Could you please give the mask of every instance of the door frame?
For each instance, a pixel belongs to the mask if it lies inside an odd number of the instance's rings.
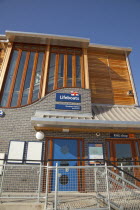
[[[53,159],[53,140],[56,139],[62,139],[77,140],[77,166],[85,166],[85,162],[83,161],[78,161],[78,159],[81,159],[80,156],[80,141],[82,144],[82,159],[84,159],[85,157],[85,151],[84,138],[76,137],[55,137],[49,136],[51,137],[46,137],[45,144],[45,148],[44,155],[45,165],[47,165],[48,158],[49,159]],[[85,170],[83,169],[78,169],[78,192],[85,192]],[[49,180],[48,178],[50,185],[49,183],[49,187],[48,191],[51,192],[52,182],[51,183],[52,176],[52,172],[50,172],[49,175]],[[44,183],[46,183],[46,174],[44,174],[43,182]],[[48,162],[51,163],[48,165],[52,166],[53,162],[52,161]],[[45,189],[45,187],[43,183],[43,185],[43,189]]]
[[[116,155],[115,144],[119,143],[121,144],[125,143],[123,144],[127,144],[127,143],[131,145],[132,155],[132,159],[133,157],[134,161],[138,161],[139,159],[139,155],[138,157],[136,146],[136,141],[138,144],[138,149],[140,154],[140,141],[139,139],[123,138],[109,138],[107,139],[106,140],[106,157],[108,161],[108,155],[109,153],[107,143],[108,141],[110,144],[110,161],[117,161],[116,159]],[[139,165],[139,163],[135,163],[135,165]]]
[[[140,165],[140,162],[134,162],[136,161],[140,161],[140,139],[136,139],[135,137],[135,139],[127,138],[123,139],[125,138],[108,138],[110,139],[106,139],[106,156],[108,160],[108,149],[107,142],[111,143],[110,144],[110,161],[116,161],[116,157],[115,144],[119,142],[121,142],[123,145],[123,141],[125,143],[131,144],[132,156],[134,163],[134,165]],[[134,175],[135,177],[139,178],[140,170],[140,169],[135,168],[133,169]],[[138,186],[140,186],[140,182],[136,181],[135,180],[135,184]],[[117,162],[115,162],[114,165],[117,165]],[[136,147],[136,146],[138,146],[138,151]]]

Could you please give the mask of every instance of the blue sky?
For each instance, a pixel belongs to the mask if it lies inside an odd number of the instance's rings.
[[[139,100],[140,100],[140,0],[0,0],[0,6],[1,10],[0,15],[0,34],[4,34],[6,30],[31,32],[75,36],[89,38],[92,43],[110,45],[118,46],[131,47],[133,51],[130,56],[130,60],[132,68],[135,83]]]

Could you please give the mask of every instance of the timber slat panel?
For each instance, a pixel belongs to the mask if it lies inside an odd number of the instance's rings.
[[[131,105],[134,104],[134,99],[133,95],[129,96],[130,95],[127,95],[128,90],[132,90],[132,88],[128,71],[128,69],[126,61],[125,54],[120,55],[118,54],[114,54],[108,53],[103,50],[97,52],[97,50],[92,50],[92,48],[88,49],[88,58],[89,74],[89,78],[90,86],[92,97],[92,103],[111,104],[127,105]]]

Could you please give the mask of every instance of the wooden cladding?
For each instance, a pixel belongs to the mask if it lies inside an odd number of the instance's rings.
[[[50,92],[62,88],[82,88],[91,89],[92,103],[105,104],[109,104],[132,105],[136,103],[133,94],[134,87],[133,86],[128,69],[129,67],[125,54],[115,54],[106,52],[102,50],[100,51],[94,51],[92,48],[86,49],[65,47],[25,44],[14,43],[12,51],[12,44],[9,43],[6,52],[4,61],[1,65],[2,70],[0,79],[1,101],[1,107],[18,107],[30,104],[36,101]],[[1,57],[3,55],[1,51],[0,53]],[[132,90],[132,94],[128,93]]]
[[[7,48],[4,53],[4,50],[1,50],[0,54],[1,58],[0,56],[1,60],[1,64],[0,69],[1,69],[0,76],[0,91],[1,93],[3,82],[4,82],[4,78],[8,64],[12,49],[12,44],[10,43],[8,43]]]
[[[128,95],[128,91],[133,89],[132,88],[127,65],[125,55],[110,54],[99,52],[95,52],[89,49],[88,54],[89,76],[90,87],[92,94],[92,103],[107,104],[131,105],[135,103],[133,95]]]

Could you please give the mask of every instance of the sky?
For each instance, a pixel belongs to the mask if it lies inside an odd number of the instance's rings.
[[[6,30],[52,34],[61,35],[82,37],[90,39],[90,43],[109,45],[124,47],[131,47],[133,51],[131,52],[130,57],[130,61],[138,97],[140,102],[140,0],[0,0],[0,34],[5,34]]]

